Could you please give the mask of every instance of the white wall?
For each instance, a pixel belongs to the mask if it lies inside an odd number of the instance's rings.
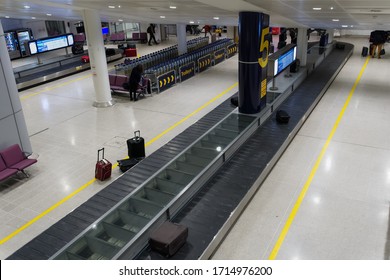
[[[345,29],[341,29],[340,32],[341,36],[370,36],[370,33],[374,30],[361,30]]]
[[[24,26],[30,28],[31,28],[34,38],[34,39],[45,38],[43,37],[48,37],[48,34],[46,28],[45,21],[34,20],[32,21],[25,20],[24,22]]]

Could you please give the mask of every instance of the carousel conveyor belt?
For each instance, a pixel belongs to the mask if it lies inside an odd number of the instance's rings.
[[[323,63],[318,66],[306,79],[278,108],[288,111],[291,117],[290,122],[286,125],[276,124],[274,112],[252,135],[245,143],[241,145],[231,159],[224,163],[193,197],[173,216],[173,221],[189,226],[189,235],[186,243],[171,259],[196,259],[210,255],[212,251],[210,245],[221,230],[233,212],[251,189],[255,181],[261,176],[270,171],[270,163],[276,161],[303,123],[303,118],[311,112],[349,57],[352,53],[353,45],[346,44],[345,50],[336,49],[329,54]],[[49,259],[119,202],[147,180],[190,145],[228,115],[234,110],[228,99],[193,125],[113,182],[104,189],[11,255],[8,259]],[[153,252],[149,247],[145,247],[137,256],[138,259],[165,259],[165,257]]]

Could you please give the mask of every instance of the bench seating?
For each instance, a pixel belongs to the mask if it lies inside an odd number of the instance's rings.
[[[129,93],[129,89],[125,89],[123,86],[124,83],[128,83],[129,79],[126,75],[121,75],[109,74],[109,78],[110,88],[114,93],[118,91],[121,92],[125,92]],[[144,78],[142,78],[142,86],[140,86],[137,90],[137,100],[140,95],[145,96],[145,94],[151,94],[151,83],[150,79]]]
[[[1,174],[0,180],[4,180],[8,177],[13,175],[19,171],[26,175],[28,177],[27,173],[23,170],[28,167],[37,162],[37,159],[29,159],[22,151],[18,144],[15,144],[5,149],[0,151],[0,156],[1,160],[0,165]]]
[[[109,74],[109,78],[110,88],[113,92],[121,91],[119,92],[129,92],[129,90],[123,87],[124,83],[128,83],[128,77],[125,75],[119,75]]]

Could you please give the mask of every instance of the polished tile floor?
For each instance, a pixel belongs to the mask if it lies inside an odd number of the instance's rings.
[[[366,68],[323,158],[298,211],[275,259],[352,259],[375,260],[390,259],[390,232],[389,217],[390,195],[390,129],[389,120],[390,101],[389,58],[384,55],[381,60],[371,58]],[[355,45],[354,54],[347,63],[267,178],[213,257],[215,259],[268,259],[273,249],[305,183],[309,177],[320,153],[366,60],[360,56],[363,45],[368,45],[366,38],[343,38]]]
[[[237,55],[199,75],[160,94],[155,94],[135,102],[130,102],[127,96],[113,95],[117,105],[110,108],[101,109],[93,108],[94,94],[90,71],[85,72],[21,92],[22,104],[34,152],[39,154],[39,163],[29,168],[30,178],[17,177],[0,184],[0,259],[4,259],[35,236],[99,191],[110,182],[92,182],[97,148],[106,147],[106,158],[113,162],[126,156],[126,139],[139,129],[147,144],[146,153],[150,154],[237,91]],[[387,113],[390,108],[388,57],[384,56],[382,60],[371,59],[317,171],[307,193],[277,256],[278,259],[389,259],[390,252],[389,223],[390,177],[390,137]],[[366,40],[361,38],[343,38],[356,45],[355,52],[306,122],[213,257],[217,259],[267,259],[322,148],[365,61],[360,55],[361,48]],[[157,46],[138,46],[140,55],[163,48],[176,42],[171,40]],[[169,131],[168,129],[221,93],[225,94]],[[86,187],[51,211],[52,206],[84,186]],[[111,181],[122,174],[119,170],[115,169]],[[23,231],[17,228],[28,225]],[[160,138],[154,138],[164,132]],[[32,219],[36,221],[27,225]],[[18,233],[10,238],[12,233]]]

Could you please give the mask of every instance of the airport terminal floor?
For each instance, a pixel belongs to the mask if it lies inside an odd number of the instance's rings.
[[[388,113],[390,109],[389,80],[389,59],[386,54],[381,60],[374,58],[362,58],[360,54],[362,46],[368,44],[367,38],[348,38],[335,39],[355,44],[354,53],[346,64],[273,169],[214,255],[212,259],[390,259],[390,227],[389,223],[390,181],[390,127],[388,123]],[[20,92],[21,99],[34,153],[39,154],[38,163],[28,169],[31,178],[25,178],[21,175],[0,184],[0,259],[4,259],[99,191],[122,174],[118,168],[114,169],[111,180],[103,182],[93,180],[97,149],[105,147],[105,157],[113,163],[127,155],[126,139],[132,137],[135,130],[141,130],[141,135],[145,138],[147,155],[152,153],[239,90],[237,76],[238,66],[238,55],[166,91],[130,103],[128,95],[112,95],[117,104],[110,108],[99,109],[92,107],[94,96],[91,72],[87,71]],[[138,45],[138,53],[142,55],[175,43],[172,39],[166,43],[155,46]],[[115,62],[108,65],[110,69],[114,66]]]

